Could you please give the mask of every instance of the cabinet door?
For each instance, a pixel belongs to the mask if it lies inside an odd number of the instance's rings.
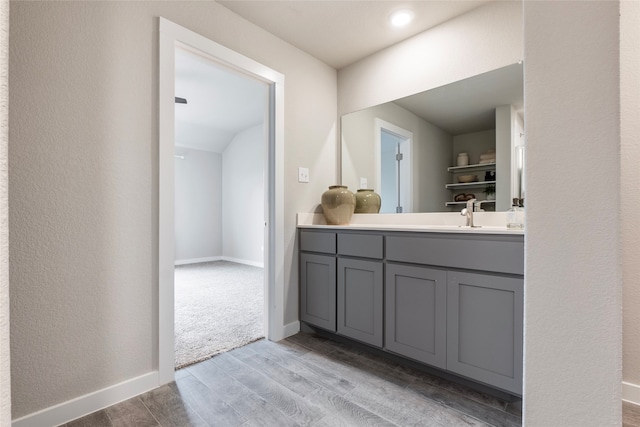
[[[335,332],[336,330],[336,258],[332,256],[321,255],[302,253],[300,256],[300,319],[310,324]]]
[[[462,375],[517,394],[522,394],[523,294],[523,279],[485,274],[448,271],[447,319],[447,369]]]
[[[385,277],[385,349],[443,369],[446,367],[446,320],[447,276],[446,271],[420,267],[407,266],[387,263]]]
[[[373,261],[338,258],[338,295],[337,300],[338,312],[337,317],[338,321],[337,332],[343,335],[377,347],[382,347],[383,335],[383,270],[381,261]]]

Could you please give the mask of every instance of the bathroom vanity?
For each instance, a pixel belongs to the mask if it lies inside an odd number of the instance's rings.
[[[299,224],[300,320],[306,324],[465,378],[520,396],[522,391],[523,295],[524,269],[524,233],[499,227],[469,228],[454,226],[396,226],[383,224],[342,226]]]

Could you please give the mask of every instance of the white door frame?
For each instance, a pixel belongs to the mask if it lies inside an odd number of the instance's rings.
[[[412,182],[413,172],[412,158],[413,132],[405,129],[376,117],[374,121],[376,176],[376,185],[379,192],[382,188],[381,165],[381,133],[383,129],[404,139],[402,145],[405,150],[403,154],[407,157],[407,167],[401,171],[402,178],[406,185],[402,185],[400,193],[400,200],[402,201],[403,213],[409,213],[413,212],[413,186]]]
[[[175,258],[174,221],[174,162],[175,116],[174,112],[175,82],[175,49],[177,45],[195,49],[209,56],[215,61],[264,82],[269,85],[268,147],[265,158],[265,215],[265,302],[266,338],[276,341],[284,338],[284,232],[283,171],[284,157],[284,76],[280,73],[189,30],[161,17],[159,22],[159,202],[158,305],[158,373],[159,385],[174,381],[174,262]]]

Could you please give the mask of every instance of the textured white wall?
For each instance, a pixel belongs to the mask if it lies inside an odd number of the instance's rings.
[[[480,7],[351,65],[338,71],[338,113],[342,115],[447,84],[515,63],[523,58],[522,41],[522,6],[520,2],[496,2]]]
[[[295,251],[295,212],[314,211],[324,188],[336,180],[336,71],[234,14],[216,2],[148,1],[142,2],[17,2],[10,5],[10,164],[11,334],[13,417],[17,418],[153,371],[157,364],[158,142],[158,16],[162,16],[285,74],[285,232],[283,236],[285,251],[285,323],[297,321],[298,285]],[[298,165],[310,166],[312,183],[301,185],[295,182]]]
[[[222,154],[205,151],[178,147],[175,151],[185,158],[176,158],[174,162],[175,170],[175,260],[179,261],[222,256]]]
[[[640,198],[636,195],[640,187],[640,169],[638,165],[640,158],[640,78],[640,1],[625,1],[620,3],[621,9],[621,40],[620,53],[621,57],[620,82],[621,106],[621,189],[623,272],[624,293],[623,298],[623,333],[623,380],[636,386],[635,401],[640,404],[640,226]]]
[[[222,178],[223,182],[222,201],[223,234],[222,247],[224,257],[260,264],[264,263],[264,254],[263,250],[264,242],[265,221],[264,202],[265,131],[263,126],[259,125],[245,130],[236,135],[223,153]]]
[[[525,318],[524,423],[531,426],[612,426],[621,424],[621,331],[620,209],[620,134],[618,54],[619,38],[619,2],[528,2],[524,4],[525,52],[525,131],[527,139],[527,236],[525,242]]]
[[[9,276],[9,250],[8,203],[8,64],[9,0],[1,0],[0,5],[0,426],[7,427],[11,425],[11,396],[10,361]]]

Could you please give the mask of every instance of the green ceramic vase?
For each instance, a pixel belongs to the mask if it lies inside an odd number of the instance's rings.
[[[354,212],[356,203],[356,199],[353,193],[348,190],[346,186],[337,185],[329,186],[329,189],[322,194],[321,201],[321,206],[328,225],[348,225]]]
[[[373,189],[358,189],[356,195],[356,202],[355,213],[378,213],[380,209],[381,203],[381,199],[379,195],[375,193]]]

